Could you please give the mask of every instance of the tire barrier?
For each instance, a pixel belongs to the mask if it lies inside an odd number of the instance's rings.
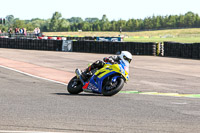
[[[73,45],[73,52],[77,52],[94,53],[98,53],[111,54],[115,54],[119,51],[128,51],[132,53],[134,55],[156,55],[156,49],[157,43],[149,43],[131,42],[111,42],[93,41],[74,41],[72,47]]]
[[[69,46],[68,42],[63,41],[65,40],[41,39],[16,39],[0,38],[0,48],[10,48],[21,49],[40,50],[59,51],[67,51],[76,52],[95,53],[114,54],[115,54],[120,51],[128,51],[132,53],[134,55],[151,55],[155,56],[156,55],[157,47],[157,43],[151,43],[131,42],[113,42],[93,41],[74,41]],[[65,46],[64,45],[63,47],[64,43],[66,43]]]
[[[62,51],[62,40],[45,40],[29,39],[14,39],[0,38],[0,48],[6,48],[23,49],[36,50],[40,50],[57,51]]]
[[[200,43],[185,43],[169,42],[164,42],[164,56],[170,57],[185,58],[196,59],[200,59]]]
[[[157,49],[156,47],[157,51],[157,56],[164,56],[164,44],[161,42],[157,44]]]

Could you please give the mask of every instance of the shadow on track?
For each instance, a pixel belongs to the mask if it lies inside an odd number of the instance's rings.
[[[93,96],[97,97],[95,96],[106,97],[100,94],[92,94],[94,93],[89,94],[85,93],[80,94],[76,94],[62,93],[51,93],[55,95],[59,95],[72,96]]]

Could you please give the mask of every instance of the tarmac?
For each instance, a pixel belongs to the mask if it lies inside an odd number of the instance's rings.
[[[108,54],[80,53],[70,52],[41,51],[12,49],[4,49],[0,48],[0,106],[0,132],[7,132],[12,133],[21,131],[25,133],[36,132],[48,133],[57,132],[65,132],[73,133],[82,132],[89,133],[93,132],[98,133],[140,133],[153,133],[158,132],[162,133],[171,132],[179,133],[200,132],[199,122],[200,120],[200,102],[198,97],[200,93],[200,61],[198,60],[172,58],[151,56],[133,56],[133,60],[130,67],[130,79],[124,86],[121,92],[111,97],[107,97],[100,95],[88,93],[81,93],[78,95],[71,95],[67,92],[66,85],[70,78],[75,77],[74,70],[77,68],[83,69],[87,67],[87,64],[111,55]],[[59,82],[59,83],[50,82],[44,79]]]
[[[191,94],[200,94],[200,61],[198,60],[184,59],[163,57],[151,56],[133,56],[133,60],[130,66],[130,79],[127,83],[124,88],[125,91],[132,91],[151,92],[168,93]],[[89,63],[91,63],[97,60],[101,60],[105,57],[112,56],[109,54],[79,53],[73,52],[66,52],[44,51],[29,50],[11,49],[6,49],[0,48],[0,65],[27,73],[40,77],[48,79],[53,80],[67,84],[72,77],[76,75],[74,72],[76,68],[85,69]]]

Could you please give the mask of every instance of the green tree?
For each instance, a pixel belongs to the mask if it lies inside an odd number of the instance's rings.
[[[8,27],[4,25],[0,24],[0,30],[3,32],[7,32],[8,31]]]
[[[102,31],[108,31],[109,29],[109,25],[110,27],[109,23],[110,23],[106,15],[104,14],[102,17],[101,21],[100,19],[100,26]]]
[[[104,14],[102,17],[101,21],[104,22],[108,22],[108,19],[106,15]]]
[[[95,22],[100,20],[97,18],[85,18],[85,22],[94,23]]]
[[[153,23],[151,18],[149,17],[147,18],[145,18],[144,21],[144,29],[149,30],[149,29],[153,29]]]
[[[192,12],[187,12],[185,15],[185,21],[186,27],[193,27],[195,23],[195,14]]]
[[[101,31],[101,28],[99,24],[97,24],[96,29],[96,31]]]
[[[129,19],[127,22],[125,27],[124,30],[129,31],[134,31],[135,29],[135,25],[134,24],[135,20],[133,19]]]
[[[124,32],[124,28],[126,27],[126,21],[124,20],[119,19],[121,20],[117,21],[117,28],[116,26],[118,32],[120,30],[120,26]]]
[[[49,30],[51,31],[55,31],[53,32],[58,31],[59,27],[60,18],[62,17],[61,13],[57,12],[55,12],[52,17],[51,21],[49,25]]]
[[[84,20],[80,17],[73,17],[69,19],[66,19],[71,23],[82,23],[83,21]]]
[[[35,29],[35,25],[34,27],[31,23],[26,24],[26,27],[25,27],[27,31],[33,31]]]
[[[14,28],[18,27],[19,28],[27,28],[28,31],[32,31],[35,27],[40,27],[41,31],[76,31],[80,29],[80,30],[89,31],[119,31],[120,27],[122,27],[123,31],[133,31],[158,29],[175,28],[196,27],[200,27],[200,18],[198,14],[194,14],[193,12],[187,12],[186,14],[163,16],[157,16],[153,15],[152,17],[147,17],[144,19],[136,19],[122,20],[114,21],[116,20],[109,21],[106,15],[104,14],[101,19],[95,18],[86,18],[83,22],[83,19],[79,17],[73,17],[69,19],[62,18],[62,17],[61,13],[57,12],[55,12],[52,17],[51,19],[46,19],[48,20],[38,18],[34,18],[30,20],[21,20],[18,18],[14,18],[14,16],[12,15],[7,15],[6,18],[6,24],[4,25],[0,25],[0,27],[1,31],[2,29],[7,30],[9,26],[10,27]]]
[[[16,28],[22,28],[26,27],[25,21],[23,20],[16,20],[13,26]]]
[[[83,25],[82,30],[85,31],[92,31],[91,28],[91,27],[90,23],[86,22],[84,22]]]
[[[14,16],[12,15],[7,15],[6,18],[7,21],[6,21],[9,27],[10,25],[12,27],[14,23]]]
[[[67,20],[63,18],[64,19],[59,20],[58,31],[68,31],[69,28],[68,28],[70,25],[69,21],[67,21]]]
[[[184,15],[180,15],[178,18],[178,22],[177,23],[178,27],[185,27],[185,16]]]
[[[175,28],[176,26],[176,21],[175,16],[170,15],[170,17],[169,15],[166,19],[166,28]]]
[[[110,26],[109,31],[118,31],[116,27],[117,24],[118,23],[114,20],[110,22]]]
[[[200,27],[200,18],[198,14],[195,14],[195,18],[194,27]]]

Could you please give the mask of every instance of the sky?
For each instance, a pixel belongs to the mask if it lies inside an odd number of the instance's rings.
[[[14,15],[14,17],[24,20],[29,20],[33,18],[48,19],[52,17],[53,13],[58,12],[62,13],[62,18],[81,17],[82,19],[96,17],[100,19],[105,14],[109,20],[120,20],[118,19],[126,20],[134,18],[135,19],[143,19],[146,17],[161,15],[161,16],[172,15],[178,15],[188,13],[186,12],[191,11],[200,15],[200,0],[0,0],[0,17],[3,18],[9,15]]]

